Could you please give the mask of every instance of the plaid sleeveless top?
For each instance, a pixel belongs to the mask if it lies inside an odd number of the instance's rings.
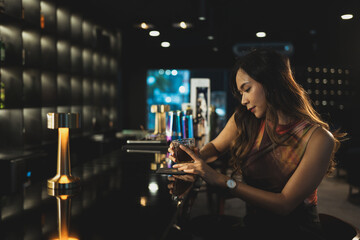
[[[276,192],[281,192],[283,188],[298,166],[305,152],[307,145],[312,133],[318,126],[310,123],[304,119],[288,125],[279,125],[277,129],[278,134],[285,137],[284,144],[276,145],[268,151],[261,155],[257,154],[269,148],[269,146],[273,144],[265,129],[265,119],[261,124],[259,133],[252,149],[249,154],[247,159],[243,162],[242,167],[243,178],[246,183],[250,185],[267,191]],[[303,201],[305,205],[317,205],[317,189]],[[287,133],[287,137],[283,136]]]

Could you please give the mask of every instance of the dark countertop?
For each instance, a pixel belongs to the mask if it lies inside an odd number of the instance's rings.
[[[178,202],[172,199],[167,187],[168,181],[166,175],[159,175],[154,172],[158,167],[163,166],[166,154],[162,153],[128,153],[122,150],[116,150],[108,154],[78,165],[72,169],[72,175],[80,177],[82,186],[76,191],[70,191],[55,194],[46,187],[47,178],[35,182],[30,179],[23,183],[23,188],[18,191],[1,195],[0,222],[0,239],[37,239],[59,239],[59,234],[83,240],[118,239],[129,236],[133,239],[165,239],[168,228],[173,224],[179,209]]]

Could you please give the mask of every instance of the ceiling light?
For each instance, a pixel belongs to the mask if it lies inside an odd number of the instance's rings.
[[[145,29],[150,29],[154,28],[154,25],[144,22],[142,22],[142,23],[134,25],[135,28],[139,28],[143,29],[147,30]]]
[[[353,15],[351,14],[343,14],[342,16],[341,14],[341,19],[346,20],[352,19],[353,17]]]
[[[149,35],[153,37],[156,37],[160,35],[160,32],[155,30],[153,30],[149,32]]]
[[[165,48],[170,47],[170,43],[165,41],[163,42],[161,42],[161,46]]]
[[[214,36],[210,35],[206,38],[209,40],[213,40],[214,38]]]
[[[184,29],[188,28],[187,27],[187,24],[186,23],[182,21],[182,22],[179,23],[180,27]]]
[[[266,37],[266,33],[264,32],[257,32],[256,35],[259,39],[260,38]]]
[[[191,28],[192,26],[192,24],[188,22],[182,21],[178,23],[174,23],[173,26],[175,28],[180,28],[184,29]]]
[[[147,29],[150,27],[144,22],[143,21],[140,25],[141,28],[143,29]]]
[[[205,21],[207,19],[203,16],[200,16],[198,19],[201,21]]]

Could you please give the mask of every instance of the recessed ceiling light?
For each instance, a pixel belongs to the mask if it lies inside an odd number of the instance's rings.
[[[155,30],[153,30],[149,32],[149,35],[153,37],[156,37],[160,35],[160,32]]]
[[[147,30],[145,29],[151,29],[155,27],[151,24],[144,22],[142,22],[142,23],[134,25],[135,28],[139,28]]]
[[[210,35],[206,38],[209,40],[213,40],[214,38],[214,36]]]
[[[264,32],[257,32],[256,35],[259,39],[260,38],[266,37],[266,33]]]
[[[181,28],[186,29],[187,28],[187,24],[183,21],[179,23],[179,25]]]
[[[165,48],[170,47],[170,43],[165,41],[163,42],[161,42],[161,46]]]
[[[141,28],[143,29],[147,29],[150,27],[146,24],[148,23],[142,22],[140,25]]]
[[[175,28],[180,28],[184,29],[191,28],[192,26],[192,24],[188,22],[182,21],[178,23],[174,23],[173,26]]]
[[[341,19],[346,20],[352,19],[353,17],[353,15],[351,14],[343,14],[342,16],[341,14]]]

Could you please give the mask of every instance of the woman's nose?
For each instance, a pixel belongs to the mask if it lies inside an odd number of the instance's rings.
[[[247,96],[246,98],[245,94],[243,94],[241,100],[241,104],[245,106],[247,105],[248,101]]]

